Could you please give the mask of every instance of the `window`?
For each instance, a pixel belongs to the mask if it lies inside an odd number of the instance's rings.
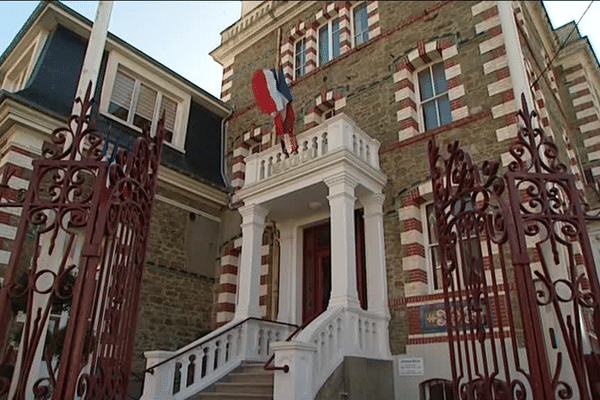
[[[31,43],[27,49],[19,55],[19,51],[15,52],[7,57],[7,63],[4,65],[9,68],[3,76],[0,71],[0,89],[12,92],[16,92],[25,88],[25,86],[38,59],[48,34],[46,31],[41,31]]]
[[[366,3],[362,3],[354,8],[353,12],[353,16],[354,38],[354,46],[358,46],[363,43],[369,40],[369,33],[367,8]]]
[[[442,274],[441,265],[439,257],[439,245],[435,215],[435,209],[433,203],[427,205],[425,209],[427,223],[426,225],[427,231],[426,256],[430,273],[428,281],[432,283],[431,289],[436,290],[440,290],[443,288],[442,283]]]
[[[305,39],[303,38],[296,42],[295,47],[295,78],[298,78],[304,75],[306,71],[306,48]]]
[[[431,379],[420,384],[420,400],[453,400],[452,382],[448,380],[442,379]]]
[[[123,68],[119,67],[116,73],[111,97],[108,109],[108,113],[132,125],[142,129],[149,125],[153,132],[159,119],[164,111],[165,117],[165,134],[164,138],[165,142],[172,143],[174,134],[177,111],[177,102],[167,95],[147,85]]]
[[[318,46],[319,50],[319,66],[321,66],[340,55],[340,29],[339,18],[330,21],[320,28],[318,32],[318,38],[319,42]]]
[[[461,231],[458,237],[458,243],[456,251],[456,255],[461,263],[465,263],[464,268],[460,268],[460,278],[463,285],[466,286],[471,282],[481,277],[483,269],[483,259],[480,240],[477,230],[480,224],[464,224],[465,226],[470,227],[470,231]],[[439,248],[439,240],[436,222],[435,211],[434,205],[432,203],[425,206],[426,232],[424,232],[426,240],[425,246],[428,269],[428,280],[431,290],[443,290],[442,269]],[[474,209],[470,201],[466,202],[464,209],[461,209],[461,202],[457,201],[454,206],[455,209],[454,214],[462,213],[468,213]],[[459,217],[462,221],[465,217]]]
[[[420,104],[419,108],[424,132],[451,122],[451,112],[444,66],[442,62],[429,66],[422,70],[418,74],[418,84]]]

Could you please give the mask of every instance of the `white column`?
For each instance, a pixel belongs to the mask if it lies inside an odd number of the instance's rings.
[[[251,204],[240,208],[239,211],[242,216],[242,246],[238,286],[239,295],[236,307],[234,319],[240,320],[250,317],[261,318],[261,311],[259,306],[260,286],[260,275],[262,238],[265,222],[265,218],[269,211],[259,205]]]
[[[88,85],[91,81],[92,85],[91,90],[93,96],[98,76],[106,41],[107,33],[113,6],[113,1],[99,1],[95,19],[92,29],[84,58],[78,86],[76,96],[83,98]]]
[[[295,292],[293,283],[294,279],[293,244],[294,235],[292,226],[284,225],[278,225],[279,232],[280,258],[280,266],[278,295],[279,299],[278,312],[277,320],[282,322],[295,323],[292,319],[293,311],[292,312],[293,300],[298,298]]]
[[[356,197],[354,193],[357,182],[346,172],[324,180],[329,188],[329,194],[328,198],[330,206],[331,224],[331,263],[332,287],[329,307],[336,305],[341,305],[348,308],[360,308],[357,290],[354,213]]]
[[[383,212],[382,207],[385,197],[382,193],[372,193],[359,199],[364,207],[364,215],[366,263],[368,308],[372,312],[384,317],[389,318],[386,265],[384,238],[383,219]]]

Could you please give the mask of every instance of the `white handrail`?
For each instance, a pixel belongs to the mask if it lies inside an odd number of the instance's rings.
[[[277,341],[283,340],[294,330],[295,326],[283,325],[275,322],[259,320],[248,320],[240,324],[240,320],[235,320],[175,352],[159,351],[146,352],[147,364],[148,369],[151,373],[146,374],[143,393],[141,400],[185,399],[203,390],[219,380],[239,366],[245,361],[265,362],[272,353],[271,344]]]
[[[387,360],[391,358],[389,351],[387,332],[388,318],[371,312],[357,309],[346,309],[341,306],[336,306],[327,310],[304,329],[297,337],[296,341],[274,343],[275,357],[275,366],[289,365],[289,370],[288,374],[278,371],[275,374],[274,400],[301,400],[312,399],[330,376],[343,361],[344,357],[349,356]]]

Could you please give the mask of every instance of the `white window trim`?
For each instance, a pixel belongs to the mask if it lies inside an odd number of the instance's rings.
[[[338,20],[339,23],[339,16],[330,19],[324,23],[316,29],[317,43],[317,67],[320,67],[334,60],[336,57],[333,56],[333,21]],[[328,28],[328,59],[325,63],[321,65],[320,58],[320,30],[327,25]],[[338,24],[338,32],[341,30]],[[341,57],[340,53],[337,57]]]
[[[153,89],[165,94],[177,102],[177,111],[173,136],[171,143],[164,142],[165,145],[172,147],[181,152],[185,152],[185,143],[188,119],[191,102],[191,95],[183,89],[154,72],[142,67],[138,64],[114,50],[110,52],[105,74],[99,111],[102,115],[129,127],[141,133],[141,129],[109,113],[108,110],[118,67],[121,65],[134,74],[134,77]],[[154,134],[156,128],[153,123],[150,134]]]
[[[431,72],[432,82],[433,84],[433,73],[432,66],[437,65],[435,64],[443,63],[443,59],[437,59],[421,67],[413,72],[413,84],[415,88],[415,102],[417,110],[418,119],[419,127],[419,132],[422,133],[427,131],[425,128],[425,120],[423,111],[421,98],[420,91],[421,91],[419,79],[419,73],[424,70],[429,68]],[[451,90],[448,87],[447,90],[441,94],[435,95],[427,100],[426,103],[429,102],[434,101],[438,98],[450,93],[448,92]],[[449,123],[445,124],[441,124],[441,115],[438,116],[440,124],[435,128],[429,130],[437,129],[445,125],[448,125]],[[452,122],[452,113],[450,113],[451,123]],[[436,109],[439,114],[439,111],[436,105]],[[446,84],[448,81],[446,78]]]
[[[362,5],[363,3],[365,6],[365,8],[367,12],[367,33],[369,37],[368,38],[365,42],[361,43],[361,45],[371,40],[370,34],[368,33],[369,31],[368,20],[368,6],[367,1],[361,1],[363,2],[359,2],[352,7],[351,6],[350,13],[350,20],[351,42],[351,46],[352,48],[356,48],[357,46],[355,42],[355,30],[354,11],[357,7]]]
[[[306,38],[307,37],[303,36],[298,39],[298,40],[294,41],[293,50],[293,70],[294,80],[303,77],[307,74],[306,67],[306,54],[307,50],[306,45]],[[296,64],[297,55],[296,50],[296,46],[300,41],[304,41],[304,73],[298,77],[296,72],[297,71]]]
[[[48,32],[43,29],[36,37],[31,44],[27,47],[13,64],[13,65],[6,73],[0,88],[11,92],[15,92],[23,89],[30,76],[37,61],[48,36]],[[16,83],[15,81],[15,77],[20,77]]]
[[[443,284],[439,289],[435,289],[434,284],[434,273],[432,261],[430,253],[429,232],[429,225],[427,217],[427,206],[433,204],[432,200],[421,205],[421,217],[423,236],[423,245],[425,250],[425,254],[427,273],[427,278],[428,292],[431,294],[443,293]],[[439,253],[439,241],[438,243],[438,255]]]

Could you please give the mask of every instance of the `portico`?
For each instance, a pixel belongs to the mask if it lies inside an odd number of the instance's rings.
[[[382,191],[386,178],[379,168],[378,153],[379,143],[360,130],[348,116],[341,114],[298,136],[299,153],[285,159],[277,147],[248,156],[246,160],[246,183],[238,193],[240,199],[245,205],[239,209],[242,219],[242,246],[238,285],[239,291],[234,320],[242,320],[249,317],[260,317],[259,301],[261,242],[266,217],[275,222],[280,234],[280,274],[278,320],[298,324],[304,323],[302,316],[303,299],[308,295],[304,289],[306,264],[303,252],[303,232],[305,228],[329,220],[330,232],[330,249],[331,286],[327,310],[339,306],[349,310],[361,310],[357,288],[357,269],[355,223],[355,209],[362,208],[364,215],[364,251],[368,312],[388,319],[382,210],[384,198]]]

